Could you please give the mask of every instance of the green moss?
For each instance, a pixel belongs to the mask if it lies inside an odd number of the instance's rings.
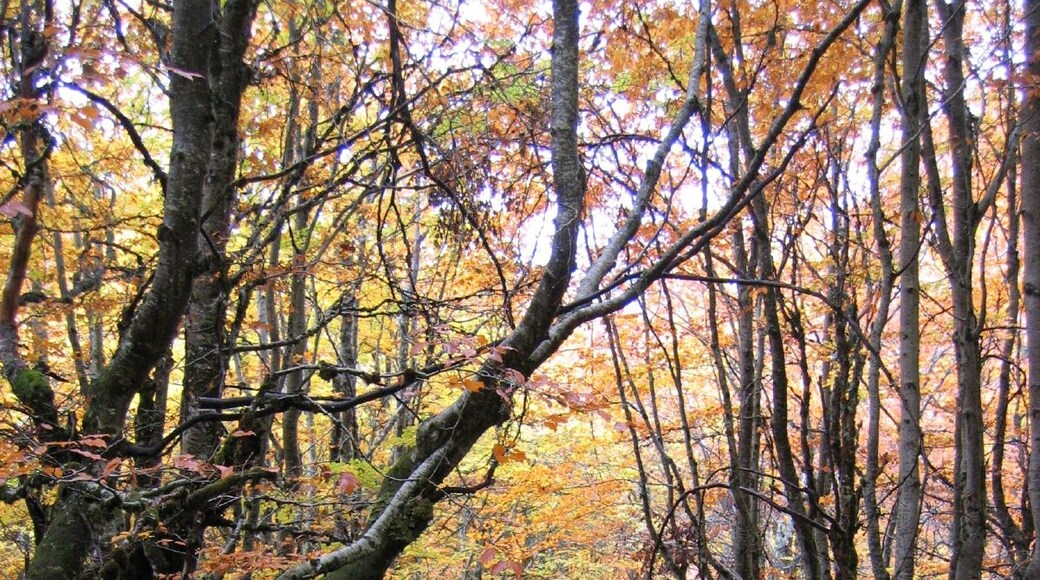
[[[54,405],[54,393],[46,376],[37,370],[22,370],[16,374],[12,381],[12,387],[15,395],[20,401],[40,414],[47,413],[53,413]]]
[[[344,473],[350,473],[355,476],[362,487],[371,490],[377,490],[380,486],[382,475],[371,463],[361,459],[354,459],[347,463],[339,462],[331,462],[329,465],[331,472],[336,475]]]
[[[416,498],[407,505],[401,515],[392,522],[389,534],[392,540],[407,545],[415,541],[426,528],[428,524],[433,518],[434,506],[433,502],[425,498]]]

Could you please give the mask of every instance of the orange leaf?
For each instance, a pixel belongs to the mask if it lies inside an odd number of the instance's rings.
[[[102,477],[107,477],[117,469],[122,463],[122,459],[117,457],[112,459],[107,462],[102,471]]]
[[[493,448],[493,454],[496,460],[500,463],[507,463],[506,451],[505,447],[501,443],[496,443]]]
[[[88,435],[80,441],[82,445],[98,448],[103,448],[107,447],[107,443],[103,437],[96,435]]]

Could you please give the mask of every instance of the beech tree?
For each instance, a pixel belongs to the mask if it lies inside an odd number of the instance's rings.
[[[942,570],[957,578],[1037,576],[1036,530],[1040,524],[1040,307],[1034,15],[1030,7],[859,0],[822,5],[597,2],[378,3],[28,0],[2,4],[3,244],[8,273],[0,300],[0,361],[7,384],[0,395],[0,543],[20,547],[26,578],[263,575],[281,578],[380,578],[396,574],[481,576],[484,572],[549,577],[580,573],[755,578],[775,573],[811,578],[909,578]],[[612,541],[600,559],[563,554]]]

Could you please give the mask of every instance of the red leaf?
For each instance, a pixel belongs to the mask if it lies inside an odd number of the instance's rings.
[[[484,551],[480,557],[479,560],[480,563],[486,566],[496,557],[497,553],[497,549],[489,546]]]
[[[75,453],[93,460],[101,460],[102,458],[100,455],[87,451],[79,449],[70,449],[71,452]]]
[[[21,215],[30,217],[34,214],[28,207],[19,201],[15,200],[10,200],[0,205],[0,214],[12,218]]]
[[[345,494],[349,494],[351,493],[360,487],[360,483],[356,476],[348,472],[346,472],[340,475],[336,488],[339,493]]]
[[[107,444],[104,438],[100,436],[96,435],[88,435],[81,440],[80,443],[86,446],[98,448],[106,448]]]
[[[518,578],[522,576],[522,567],[518,562],[512,561],[500,561],[492,567],[491,571],[496,574],[501,573],[507,570],[510,570],[514,572]]]
[[[517,385],[523,385],[526,381],[526,379],[522,373],[514,369],[508,368],[502,371],[503,376],[509,381]]]
[[[196,78],[204,78],[203,74],[167,65],[167,69],[171,72],[189,80],[192,80]]]
[[[191,455],[183,454],[174,458],[174,466],[178,468],[196,472],[202,474],[202,467],[200,462]]]

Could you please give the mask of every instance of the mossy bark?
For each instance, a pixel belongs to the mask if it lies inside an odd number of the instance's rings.
[[[12,389],[19,401],[29,407],[37,419],[54,424],[57,420],[57,414],[54,402],[54,393],[47,378],[42,372],[31,369],[24,369],[17,372],[11,380]]]
[[[111,513],[104,505],[91,502],[78,494],[69,493],[56,505],[52,520],[36,551],[35,555],[26,571],[26,580],[53,580],[59,578],[73,579],[98,577],[97,570],[90,569],[83,556],[91,551],[91,543],[105,541],[105,531],[111,518]]]

